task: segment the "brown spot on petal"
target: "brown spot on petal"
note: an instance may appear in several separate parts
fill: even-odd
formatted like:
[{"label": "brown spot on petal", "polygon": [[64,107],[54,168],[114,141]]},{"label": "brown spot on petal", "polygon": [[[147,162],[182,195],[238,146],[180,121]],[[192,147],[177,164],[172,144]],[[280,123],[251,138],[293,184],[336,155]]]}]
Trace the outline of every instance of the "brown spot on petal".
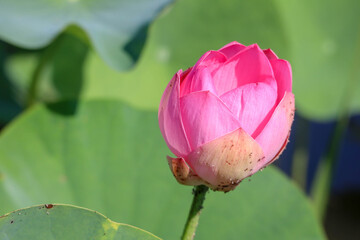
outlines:
[{"label": "brown spot on petal", "polygon": [[254,169],[258,161],[250,161],[250,157],[254,159],[261,159],[265,157],[259,144],[249,135],[243,129],[239,129],[224,136],[207,143],[192,152],[188,155],[187,160],[199,177],[209,182],[210,183],[209,187],[216,191],[223,191],[225,192],[233,190],[241,181],[243,179],[247,177],[251,174],[247,169]]},{"label": "brown spot on petal", "polygon": [[203,180],[191,169],[190,169],[183,158],[172,158],[168,156],[167,158],[170,169],[172,171],[173,175],[177,181],[181,184],[186,185],[200,185],[205,184]]}]

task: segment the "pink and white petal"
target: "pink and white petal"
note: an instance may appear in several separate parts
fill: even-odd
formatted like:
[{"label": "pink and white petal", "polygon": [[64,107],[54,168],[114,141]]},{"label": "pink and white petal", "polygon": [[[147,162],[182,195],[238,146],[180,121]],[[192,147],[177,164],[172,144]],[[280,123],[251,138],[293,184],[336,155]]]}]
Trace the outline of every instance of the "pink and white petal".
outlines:
[{"label": "pink and white petal", "polygon": [[282,146],[273,159],[266,163],[266,166],[270,164],[279,158],[279,157],[285,149],[289,141],[290,133],[290,131],[287,137]]},{"label": "pink and white petal", "polygon": [[179,70],[174,76],[168,85],[161,99],[158,116],[159,122],[159,126],[162,134],[169,148],[176,156],[180,157],[184,157],[191,151],[184,129],[181,116],[180,103],[180,76],[183,70]]},{"label": "pink and white petal", "polygon": [[171,170],[175,178],[180,184],[193,186],[202,185],[206,183],[197,175],[195,173],[187,164],[183,158],[172,158],[168,156],[167,157],[168,163]]},{"label": "pink and white petal", "polygon": [[192,75],[191,80],[192,81],[184,81],[182,85],[181,86],[181,96],[185,96],[190,93],[192,92],[201,91],[209,91],[215,94],[216,95],[215,89],[213,84],[213,80],[211,75],[206,67],[199,67],[195,69],[194,69],[192,73],[189,73]]},{"label": "pink and white petal", "polygon": [[292,72],[290,63],[288,61],[280,59],[276,59],[278,60],[271,60],[270,62],[272,66],[274,73],[275,78],[277,82],[278,90],[278,102],[282,99],[286,91],[288,92],[292,92]]},{"label": "pink and white petal", "polygon": [[276,59],[278,59],[277,55],[270,49],[265,49],[267,50],[263,50],[263,51],[269,60]]},{"label": "pink and white petal", "polygon": [[247,47],[235,41],[226,45],[220,49],[218,51],[224,54],[227,58],[228,59],[235,55],[239,52],[246,48]]},{"label": "pink and white petal", "polygon": [[226,93],[220,97],[223,101],[237,118],[239,121],[242,128],[250,135],[255,138],[258,134],[264,127],[270,118],[274,110],[276,105],[277,94],[276,85],[271,86],[268,83],[260,82],[258,83],[253,83],[242,86],[230,91]]},{"label": "pink and white petal", "polygon": [[226,56],[221,53],[220,52],[211,50],[211,51],[206,52],[197,62],[191,69],[189,73],[183,78],[182,77],[181,85],[181,89],[180,96],[182,97],[190,93],[191,92],[190,88],[193,84],[194,78],[195,78],[198,71],[198,69],[202,69],[207,68],[209,72],[211,72],[221,64],[226,61]]},{"label": "pink and white petal", "polygon": [[240,124],[223,102],[215,95],[208,91],[202,92],[193,92],[181,98],[181,113],[185,131],[192,151],[193,150],[206,143],[222,136],[240,127]]},{"label": "pink and white petal", "polygon": [[264,53],[259,47],[258,45],[254,44],[241,51],[237,54],[221,65],[212,73],[214,81],[214,85],[217,92],[220,95],[237,87],[251,83],[260,82],[275,81],[272,68],[268,59]]},{"label": "pink and white petal", "polygon": [[257,167],[257,168],[261,168],[265,166],[274,159],[283,148],[287,141],[291,127],[294,117],[295,106],[294,103],[294,95],[290,92],[286,92],[283,98],[279,104],[276,108],[273,114],[267,124],[259,135],[255,138],[256,142],[260,145],[263,151],[264,151],[265,157]]},{"label": "pink and white petal", "polygon": [[199,177],[206,181],[206,184],[214,190],[226,192],[232,190],[245,178],[255,173],[254,169],[260,160],[264,158],[264,154],[259,144],[243,130],[240,127],[239,129],[203,145],[189,154],[185,159],[186,161]]}]

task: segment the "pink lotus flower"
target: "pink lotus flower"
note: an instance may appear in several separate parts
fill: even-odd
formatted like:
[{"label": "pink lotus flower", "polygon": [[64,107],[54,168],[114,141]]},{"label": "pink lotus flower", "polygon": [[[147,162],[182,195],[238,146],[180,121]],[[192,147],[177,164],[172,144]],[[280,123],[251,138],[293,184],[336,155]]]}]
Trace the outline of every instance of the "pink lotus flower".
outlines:
[{"label": "pink lotus flower", "polygon": [[292,74],[290,64],[286,61],[278,58],[271,49],[261,50],[257,44],[245,46],[236,42],[232,42],[217,51],[208,51],[199,59],[195,65],[184,72],[180,69],[169,83],[161,99],[158,117],[161,132],[169,148],[178,158],[168,157],[170,167],[175,177],[179,183],[187,185],[206,185],[215,190],[227,192],[234,189],[242,180],[268,165],[277,158],[284,149],[287,143],[294,114],[294,96],[292,92]]}]

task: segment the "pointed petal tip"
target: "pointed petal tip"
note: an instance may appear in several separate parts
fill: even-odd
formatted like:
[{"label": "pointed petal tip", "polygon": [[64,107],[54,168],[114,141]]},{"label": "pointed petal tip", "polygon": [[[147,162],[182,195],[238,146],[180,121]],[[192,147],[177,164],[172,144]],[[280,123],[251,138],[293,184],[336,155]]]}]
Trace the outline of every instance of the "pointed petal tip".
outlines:
[{"label": "pointed petal tip", "polygon": [[264,50],[263,51],[269,60],[276,59],[278,59],[278,56],[269,48]]},{"label": "pointed petal tip", "polygon": [[250,45],[249,44],[248,48],[254,48],[261,51],[262,52],[263,51],[258,44],[259,43],[254,43]]},{"label": "pointed petal tip", "polygon": [[236,41],[233,41],[229,43],[224,46],[238,45],[245,46]]},{"label": "pointed petal tip", "polygon": [[234,41],[227,44],[218,50],[220,52],[225,55],[227,59],[231,58],[239,52],[247,48],[246,46],[239,43],[235,41]]},{"label": "pointed petal tip", "polygon": [[292,92],[292,69],[290,64],[288,61],[281,59],[273,59],[269,61],[273,69],[278,88],[278,102],[279,100],[279,103],[284,96],[286,91],[287,92]]},{"label": "pointed petal tip", "polygon": [[200,58],[195,65],[194,68],[196,68],[199,66],[204,65],[208,65],[208,63],[212,64],[216,63],[220,63],[226,61],[226,57],[222,52],[214,50],[209,50],[211,51],[208,51],[200,57]]},{"label": "pointed petal tip", "polygon": [[224,49],[231,47],[235,47],[246,48],[246,46],[236,41],[233,41],[229,43],[220,48],[218,51],[222,51]]}]

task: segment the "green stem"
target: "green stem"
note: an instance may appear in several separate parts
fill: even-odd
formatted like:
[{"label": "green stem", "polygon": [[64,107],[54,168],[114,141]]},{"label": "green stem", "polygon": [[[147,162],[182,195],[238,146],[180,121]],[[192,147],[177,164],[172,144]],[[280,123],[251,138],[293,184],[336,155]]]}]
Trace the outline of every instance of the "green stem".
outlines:
[{"label": "green stem", "polygon": [[35,103],[37,98],[37,94],[40,77],[44,70],[46,66],[52,58],[54,55],[59,44],[61,37],[60,37],[56,39],[55,39],[52,44],[45,49],[41,54],[37,65],[31,77],[30,82],[27,99],[27,107],[29,107]]},{"label": "green stem", "polygon": [[184,240],[190,240],[194,239],[195,233],[197,228],[201,210],[203,207],[203,203],[205,199],[205,196],[209,188],[207,186],[202,185],[194,187],[193,192],[194,196],[190,211],[189,212],[188,218],[184,228],[183,234],[181,239]]},{"label": "green stem", "polygon": [[325,156],[321,161],[316,177],[312,191],[312,195],[314,199],[314,203],[316,207],[320,219],[324,219],[327,205],[330,193],[332,181],[334,174],[340,150],[341,144],[343,140],[344,134],[347,128],[349,120],[349,115],[345,115],[340,119],[339,119],[336,126],[328,148],[328,150]]}]

